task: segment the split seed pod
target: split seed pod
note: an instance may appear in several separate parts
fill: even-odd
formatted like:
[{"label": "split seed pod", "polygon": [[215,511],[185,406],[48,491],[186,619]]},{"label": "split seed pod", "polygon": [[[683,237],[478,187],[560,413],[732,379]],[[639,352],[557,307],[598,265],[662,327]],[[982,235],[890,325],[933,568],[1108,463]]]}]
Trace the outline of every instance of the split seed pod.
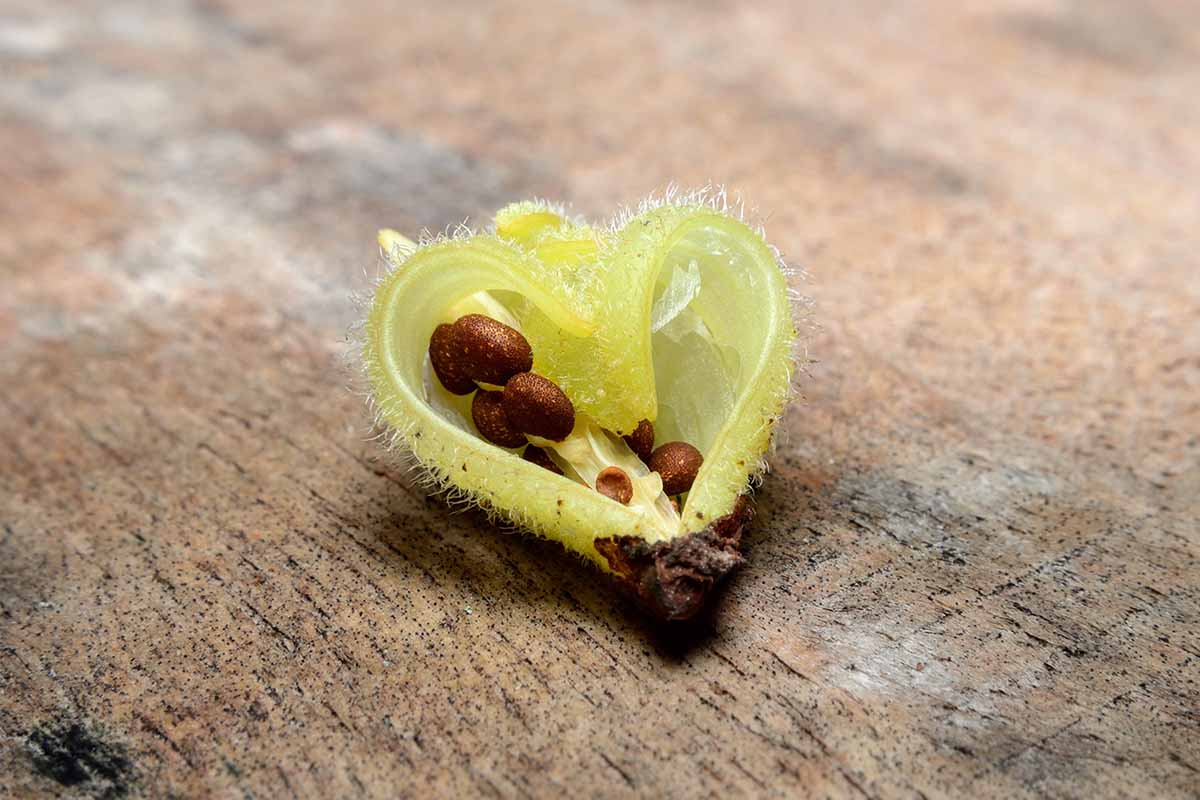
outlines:
[{"label": "split seed pod", "polygon": [[[656,199],[602,227],[587,226],[545,203],[517,203],[498,212],[493,230],[409,243],[393,231],[381,232],[381,243],[394,269],[378,285],[364,329],[363,358],[379,423],[394,431],[393,441],[425,469],[433,483],[585,556],[641,598],[653,614],[673,620],[697,613],[713,585],[742,560],[737,547],[751,514],[746,495],[790,392],[795,332],[786,275],[771,247],[724,204],[724,196],[699,194]],[[630,482],[628,503],[615,502],[596,488],[615,482],[608,468],[617,468]],[[654,472],[654,433],[664,442],[687,442],[695,454],[678,450]],[[479,391],[467,409],[468,383],[504,388],[503,392]],[[538,458],[534,446],[552,450],[560,475]],[[672,504],[680,479],[688,484],[682,510]],[[513,452],[518,434],[533,440],[523,453]]]}]

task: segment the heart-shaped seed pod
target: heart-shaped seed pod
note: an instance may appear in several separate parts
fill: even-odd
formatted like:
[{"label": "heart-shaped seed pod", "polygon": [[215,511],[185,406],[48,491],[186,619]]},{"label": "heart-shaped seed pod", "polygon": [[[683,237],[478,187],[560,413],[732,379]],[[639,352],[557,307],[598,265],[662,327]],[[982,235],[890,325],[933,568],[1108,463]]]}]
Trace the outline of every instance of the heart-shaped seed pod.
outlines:
[{"label": "heart-shaped seed pod", "polygon": [[475,382],[460,369],[460,359],[456,346],[456,339],[453,326],[449,324],[440,324],[435,329],[430,339],[429,348],[430,363],[436,376],[445,389],[455,395],[467,395],[476,389]]},{"label": "heart-shaped seed pod", "polygon": [[529,371],[512,376],[506,383],[503,393],[503,404],[508,420],[515,428],[523,433],[555,441],[562,441],[570,434],[575,422],[574,407],[570,400],[554,382]]},{"label": "heart-shaped seed pod", "polygon": [[523,454],[525,460],[536,464],[559,475],[564,473],[553,460],[545,449],[531,444],[526,447]]},{"label": "heart-shaped seed pod", "polygon": [[[380,231],[380,246],[392,268],[376,288],[370,313],[361,326],[363,362],[378,422],[390,428],[389,441],[411,453],[433,484],[555,541],[616,577],[661,618],[675,620],[696,615],[717,582],[741,562],[737,546],[751,517],[744,493],[755,478],[792,389],[797,332],[789,299],[788,273],[775,250],[716,193],[667,194],[595,227],[541,201],[519,202],[502,209],[488,232],[410,241],[394,231]],[[469,395],[475,383],[490,391],[512,382],[497,406],[495,393],[479,397],[481,427],[506,443],[518,440],[496,430],[499,422],[524,433],[541,449],[499,447],[472,425],[468,399],[448,396],[437,383]],[[649,468],[638,425],[651,419],[655,436],[689,442],[703,454],[679,452]],[[632,498],[624,505],[597,491],[599,473],[615,465],[632,483]],[[466,355],[453,324],[435,332],[440,322],[464,320]],[[565,474],[550,478],[541,455]],[[680,496],[663,493],[688,489],[686,506]]]},{"label": "heart-shaped seed pod", "polygon": [[632,482],[628,474],[619,467],[611,466],[601,471],[596,478],[595,487],[597,491],[623,505],[627,505],[633,497],[633,489]]},{"label": "heart-shaped seed pod", "polygon": [[695,447],[685,442],[677,441],[664,444],[653,451],[648,463],[651,470],[659,473],[662,479],[664,493],[668,495],[681,494],[690,490],[703,462],[703,457]]},{"label": "heart-shaped seed pod", "polygon": [[453,325],[454,347],[458,358],[456,370],[478,382],[501,386],[513,375],[531,370],[533,361],[532,350],[527,340],[520,332],[505,324],[481,314],[468,314],[458,319]]},{"label": "heart-shaped seed pod", "polygon": [[648,462],[654,447],[654,426],[649,420],[641,420],[633,432],[623,438],[638,457],[644,462]]},{"label": "heart-shaped seed pod", "polygon": [[526,444],[526,437],[510,423],[503,407],[503,393],[499,391],[488,391],[480,389],[474,396],[471,407],[472,420],[482,436],[492,443],[504,447],[515,448]]}]

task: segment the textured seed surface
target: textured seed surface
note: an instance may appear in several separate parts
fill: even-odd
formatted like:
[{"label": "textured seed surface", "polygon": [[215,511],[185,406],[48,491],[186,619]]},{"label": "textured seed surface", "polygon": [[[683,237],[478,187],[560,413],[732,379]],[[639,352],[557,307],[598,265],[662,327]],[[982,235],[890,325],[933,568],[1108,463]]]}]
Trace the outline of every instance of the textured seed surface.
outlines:
[{"label": "textured seed surface", "polygon": [[523,454],[524,459],[536,464],[557,474],[562,475],[563,473],[559,467],[552,459],[546,450],[535,445],[528,445]]},{"label": "textured seed surface", "polygon": [[475,383],[461,368],[459,355],[456,349],[454,327],[449,324],[439,324],[430,338],[429,353],[430,361],[436,376],[447,391],[457,395],[465,395],[475,390]]},{"label": "textured seed surface", "polygon": [[628,504],[632,498],[633,494],[632,481],[626,472],[619,467],[611,466],[601,471],[596,478],[595,488],[600,493],[622,504]]},{"label": "textured seed surface", "polygon": [[503,393],[499,391],[488,391],[480,389],[474,397],[471,408],[472,420],[483,437],[494,444],[512,448],[519,447],[526,443],[525,436],[510,423],[505,412],[503,404]]},{"label": "textured seed surface", "polygon": [[703,457],[695,447],[685,442],[677,441],[664,444],[654,450],[648,463],[650,469],[660,474],[663,482],[663,491],[670,496],[689,491],[703,462]]},{"label": "textured seed surface", "polygon": [[653,450],[654,442],[654,426],[649,420],[642,420],[634,431],[623,438],[629,446],[643,462],[648,462]]},{"label": "textured seed surface", "polygon": [[532,350],[526,338],[517,330],[489,317],[479,314],[469,314],[458,319],[453,325],[454,347],[458,360],[455,368],[475,381],[501,386],[513,375],[530,370],[532,366]]},{"label": "textured seed surface", "polygon": [[504,408],[509,420],[515,428],[526,434],[534,435],[559,442],[568,436],[574,426],[574,408],[570,400],[555,383],[537,374],[525,372],[514,376],[507,381],[503,393]]}]

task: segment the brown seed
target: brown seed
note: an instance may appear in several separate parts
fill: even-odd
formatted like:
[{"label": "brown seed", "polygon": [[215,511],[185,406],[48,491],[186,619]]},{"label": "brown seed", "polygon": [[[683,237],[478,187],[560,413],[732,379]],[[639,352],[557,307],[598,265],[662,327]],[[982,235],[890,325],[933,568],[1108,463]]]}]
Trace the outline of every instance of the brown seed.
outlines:
[{"label": "brown seed", "polygon": [[631,480],[626,472],[619,467],[611,466],[601,471],[596,478],[595,488],[600,493],[622,504],[628,504],[633,497],[633,489]]},{"label": "brown seed", "polygon": [[507,382],[503,391],[504,409],[511,424],[523,433],[557,441],[565,439],[574,427],[574,405],[554,382],[528,371],[513,376]]},{"label": "brown seed", "polygon": [[639,458],[644,462],[648,461],[653,450],[654,440],[654,431],[653,424],[648,420],[642,420],[631,434],[623,437],[625,441]]},{"label": "brown seed", "polygon": [[694,446],[681,441],[667,443],[654,450],[648,463],[650,469],[660,474],[663,482],[663,492],[668,495],[676,495],[689,491],[703,462],[701,454]]},{"label": "brown seed", "polygon": [[559,475],[564,474],[559,467],[552,459],[546,450],[531,444],[526,447],[523,454],[524,459],[538,465]]},{"label": "brown seed", "polygon": [[484,438],[499,446],[513,448],[523,446],[526,442],[525,436],[510,424],[503,406],[503,393],[498,391],[488,391],[480,389],[472,399],[471,414],[476,427]]},{"label": "brown seed", "polygon": [[430,339],[429,354],[432,368],[442,385],[452,394],[464,395],[474,391],[476,387],[474,381],[459,368],[460,357],[457,352],[456,341],[453,326],[449,324],[440,324],[435,329]]},{"label": "brown seed", "polygon": [[526,338],[518,331],[498,321],[480,314],[469,314],[458,319],[454,324],[454,345],[457,358],[456,366],[459,371],[473,380],[500,386],[515,374],[528,371],[532,368],[532,350]]}]

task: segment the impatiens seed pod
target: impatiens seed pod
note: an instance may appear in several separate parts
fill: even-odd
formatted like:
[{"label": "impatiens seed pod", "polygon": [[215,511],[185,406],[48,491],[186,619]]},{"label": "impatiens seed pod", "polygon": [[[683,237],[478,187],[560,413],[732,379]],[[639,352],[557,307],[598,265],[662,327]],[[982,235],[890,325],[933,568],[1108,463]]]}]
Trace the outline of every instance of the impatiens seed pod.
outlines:
[{"label": "impatiens seed pod", "polygon": [[649,459],[648,464],[651,470],[658,473],[662,479],[664,492],[669,495],[677,495],[690,491],[703,462],[703,457],[695,447],[685,442],[676,441],[667,443],[654,450]]},{"label": "impatiens seed pod", "polygon": [[574,427],[575,415],[572,403],[557,385],[536,373],[524,372],[513,376],[506,382],[503,393],[503,406],[509,421],[518,430],[526,434],[556,441],[564,440]]},{"label": "impatiens seed pod", "polygon": [[606,468],[600,472],[595,481],[595,487],[598,492],[624,505],[629,503],[633,496],[633,484],[627,473],[619,467],[612,466]]},{"label": "impatiens seed pod", "polygon": [[391,230],[379,234],[391,270],[376,288],[363,330],[362,356],[378,423],[392,432],[391,442],[419,463],[433,484],[583,555],[640,598],[653,615],[680,620],[698,613],[712,587],[742,560],[737,547],[752,515],[747,498],[791,389],[796,330],[786,273],[774,250],[725,203],[723,194],[666,195],[601,226],[590,226],[543,202],[511,204],[496,215],[494,229],[410,242]]}]

